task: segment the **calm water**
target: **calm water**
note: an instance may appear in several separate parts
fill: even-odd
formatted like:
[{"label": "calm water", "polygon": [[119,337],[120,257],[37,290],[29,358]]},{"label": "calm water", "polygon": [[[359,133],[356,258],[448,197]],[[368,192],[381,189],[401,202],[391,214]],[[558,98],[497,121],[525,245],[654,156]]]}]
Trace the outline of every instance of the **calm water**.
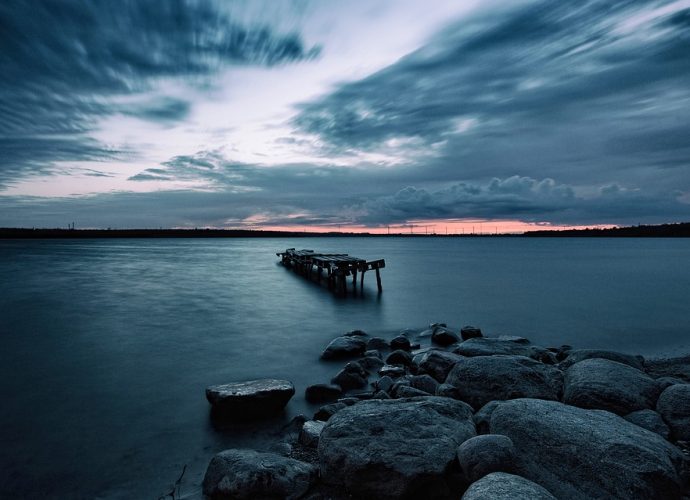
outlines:
[{"label": "calm water", "polygon": [[[389,337],[404,328],[423,329],[431,322],[444,321],[454,327],[473,323],[489,334],[518,334],[544,345],[572,344],[583,347],[609,348],[651,355],[690,351],[690,240],[566,239],[324,238],[320,239],[0,241],[0,385],[4,402],[0,407],[0,497],[121,498],[155,498],[166,493],[186,464],[182,493],[197,497],[204,469],[213,453],[223,448],[246,445],[266,434],[264,427],[247,428],[245,433],[215,427],[209,417],[203,389],[210,384],[271,375],[292,380],[298,390],[282,420],[314,410],[301,397],[307,385],[328,380],[341,365],[318,362],[319,351],[337,334],[356,327]],[[278,265],[275,252],[289,247],[346,252],[365,258],[386,258],[381,297],[376,293],[374,274],[368,274],[364,297],[339,299]]]}]

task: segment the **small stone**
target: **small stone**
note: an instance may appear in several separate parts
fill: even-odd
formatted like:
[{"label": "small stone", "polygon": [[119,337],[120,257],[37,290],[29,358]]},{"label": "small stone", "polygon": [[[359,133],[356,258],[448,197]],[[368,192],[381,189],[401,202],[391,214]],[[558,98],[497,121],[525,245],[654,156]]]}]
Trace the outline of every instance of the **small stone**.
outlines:
[{"label": "small stone", "polygon": [[384,376],[374,383],[376,389],[378,390],[382,390],[388,392],[391,388],[393,386],[394,382],[392,378],[388,376]]},{"label": "small stone", "polygon": [[446,351],[432,350],[424,354],[416,361],[417,373],[424,374],[428,374],[440,383],[444,382],[448,374],[456,363],[464,358],[463,357]]},{"label": "small stone", "polygon": [[461,500],[556,500],[556,498],[547,490],[538,484],[520,476],[501,472],[495,472],[484,477],[470,486],[463,496]]},{"label": "small stone", "polygon": [[363,338],[355,336],[343,336],[335,338],[331,341],[320,357],[325,360],[340,359],[351,357],[356,357],[361,355],[366,351],[367,343]]},{"label": "small stone", "polygon": [[368,340],[366,347],[367,350],[380,350],[378,351],[387,350],[389,347],[388,342],[384,339],[379,337],[373,337]]},{"label": "small stone", "polygon": [[391,340],[390,345],[391,350],[398,350],[398,349],[407,351],[411,351],[411,345],[410,341],[407,337],[400,335]]},{"label": "small stone", "polygon": [[365,351],[364,356],[365,357],[375,357],[381,359],[382,357],[380,351],[377,349],[373,349]]},{"label": "small stone", "polygon": [[412,356],[409,352],[402,350],[394,350],[386,359],[386,364],[391,365],[398,365],[409,366],[412,362]]},{"label": "small stone", "polygon": [[369,335],[365,332],[361,330],[353,330],[344,334],[344,336],[349,337],[365,337]]},{"label": "small stone", "polygon": [[379,390],[373,395],[372,399],[391,399],[390,395],[385,391],[381,390]]},{"label": "small stone", "polygon": [[397,378],[405,375],[406,373],[405,369],[401,366],[389,365],[385,365],[379,369],[378,374],[382,377],[388,376],[392,378]]},{"label": "small stone", "polygon": [[455,386],[448,384],[442,383],[444,384],[439,384],[436,390],[436,395],[440,397],[446,397],[458,400],[462,400],[461,393]]},{"label": "small stone", "polygon": [[367,372],[358,362],[350,362],[339,372],[336,375],[331,381],[332,383],[340,386],[343,390],[347,391],[353,389],[365,387],[367,384]]},{"label": "small stone", "polygon": [[299,443],[305,446],[315,448],[318,446],[319,437],[326,423],[327,422],[316,420],[315,420],[305,422],[299,435]]},{"label": "small stone", "polygon": [[321,403],[335,401],[343,394],[340,386],[332,384],[315,384],[307,387],[305,391],[305,399],[311,403]]},{"label": "small stone", "polygon": [[362,358],[357,361],[367,372],[374,373],[378,371],[385,364],[384,361],[377,357],[371,356],[367,356]]},{"label": "small stone", "polygon": [[453,331],[441,327],[437,327],[433,332],[431,338],[432,342],[439,345],[443,346],[447,346],[451,345],[460,341],[460,339]]},{"label": "small stone", "polygon": [[462,327],[460,332],[462,340],[467,340],[471,338],[478,338],[483,336],[481,329],[470,325],[465,325],[467,326]]},{"label": "small stone", "polygon": [[346,404],[338,402],[322,406],[315,414],[314,414],[313,420],[327,421],[336,413],[347,406]]},{"label": "small stone", "polygon": [[460,445],[457,454],[460,466],[468,482],[474,482],[493,472],[514,472],[515,448],[511,439],[506,436],[493,434],[486,434],[471,438]]}]

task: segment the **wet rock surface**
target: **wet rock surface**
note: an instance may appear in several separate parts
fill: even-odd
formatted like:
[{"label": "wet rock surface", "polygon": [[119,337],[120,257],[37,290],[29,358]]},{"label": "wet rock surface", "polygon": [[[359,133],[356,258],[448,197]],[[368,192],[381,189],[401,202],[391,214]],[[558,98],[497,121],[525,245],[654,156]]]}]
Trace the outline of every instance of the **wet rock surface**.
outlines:
[{"label": "wet rock surface", "polygon": [[468,482],[474,482],[491,473],[498,472],[513,472],[515,460],[515,448],[511,439],[502,435],[486,434],[470,438],[459,446],[457,453],[459,464]]},{"label": "wet rock surface", "polygon": [[644,370],[644,358],[640,356],[605,350],[587,349],[578,349],[576,350],[571,350],[567,353],[567,357],[561,362],[561,368],[566,369],[574,364],[587,359],[605,359],[621,363],[640,370]]},{"label": "wet rock surface", "polygon": [[367,348],[367,340],[360,336],[344,336],[335,338],[331,341],[323,352],[321,358],[325,360],[340,359],[350,358],[359,356],[363,354]]},{"label": "wet rock surface", "polygon": [[672,438],[676,440],[690,440],[690,384],[678,384],[667,387],[661,394],[658,400],[656,408],[658,412],[670,428]]},{"label": "wet rock surface", "polygon": [[206,396],[214,411],[219,416],[241,420],[251,418],[258,418],[271,416],[281,412],[295,392],[293,384],[287,380],[269,379],[254,380],[210,386],[206,389]]},{"label": "wet rock surface", "polygon": [[670,430],[668,426],[664,421],[660,414],[652,410],[645,409],[636,411],[624,416],[626,420],[632,423],[659,435],[665,439],[669,439],[670,434]]},{"label": "wet rock surface", "polygon": [[472,484],[462,497],[462,500],[556,500],[556,497],[550,494],[548,490],[535,483],[517,475],[499,472],[495,472],[486,476],[480,480]]}]

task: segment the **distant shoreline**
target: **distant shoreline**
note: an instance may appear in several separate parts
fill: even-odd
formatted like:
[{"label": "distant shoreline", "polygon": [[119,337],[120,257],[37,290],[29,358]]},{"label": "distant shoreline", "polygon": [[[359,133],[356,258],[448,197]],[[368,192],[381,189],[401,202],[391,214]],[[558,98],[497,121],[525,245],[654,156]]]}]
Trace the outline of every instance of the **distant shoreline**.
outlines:
[{"label": "distant shoreline", "polygon": [[342,237],[375,237],[379,238],[394,237],[417,238],[476,238],[555,237],[664,237],[690,237],[690,222],[684,223],[656,225],[645,225],[604,229],[562,230],[539,230],[516,234],[409,234],[405,233],[387,234],[380,234],[364,232],[306,232],[232,229],[83,229],[45,228],[0,228],[0,239],[90,239],[113,238],[227,238]]}]

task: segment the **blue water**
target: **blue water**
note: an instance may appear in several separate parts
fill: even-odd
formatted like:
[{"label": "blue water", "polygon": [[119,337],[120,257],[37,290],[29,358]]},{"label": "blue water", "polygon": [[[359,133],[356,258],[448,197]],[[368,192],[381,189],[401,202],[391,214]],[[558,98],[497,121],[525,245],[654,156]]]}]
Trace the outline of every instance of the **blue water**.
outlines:
[{"label": "blue water", "polygon": [[[293,380],[298,390],[280,423],[297,414],[314,412],[301,396],[307,385],[328,380],[341,365],[317,361],[321,351],[331,338],[354,327],[389,337],[404,328],[423,329],[431,322],[447,322],[451,327],[474,324],[489,334],[523,335],[540,344],[606,348],[652,355],[690,352],[690,240],[679,239],[303,238],[287,239],[0,241],[0,385],[3,403],[0,407],[0,497],[94,498],[156,498],[168,492],[184,466],[183,494],[195,497],[207,462],[216,450],[271,440],[266,434],[274,423],[240,429],[219,429],[210,420],[203,389],[208,385],[242,379],[272,376]],[[373,273],[367,274],[364,296],[339,298],[277,264],[275,252],[290,247],[346,252],[366,258],[386,258],[387,266],[382,272],[384,292],[378,296]]]}]

